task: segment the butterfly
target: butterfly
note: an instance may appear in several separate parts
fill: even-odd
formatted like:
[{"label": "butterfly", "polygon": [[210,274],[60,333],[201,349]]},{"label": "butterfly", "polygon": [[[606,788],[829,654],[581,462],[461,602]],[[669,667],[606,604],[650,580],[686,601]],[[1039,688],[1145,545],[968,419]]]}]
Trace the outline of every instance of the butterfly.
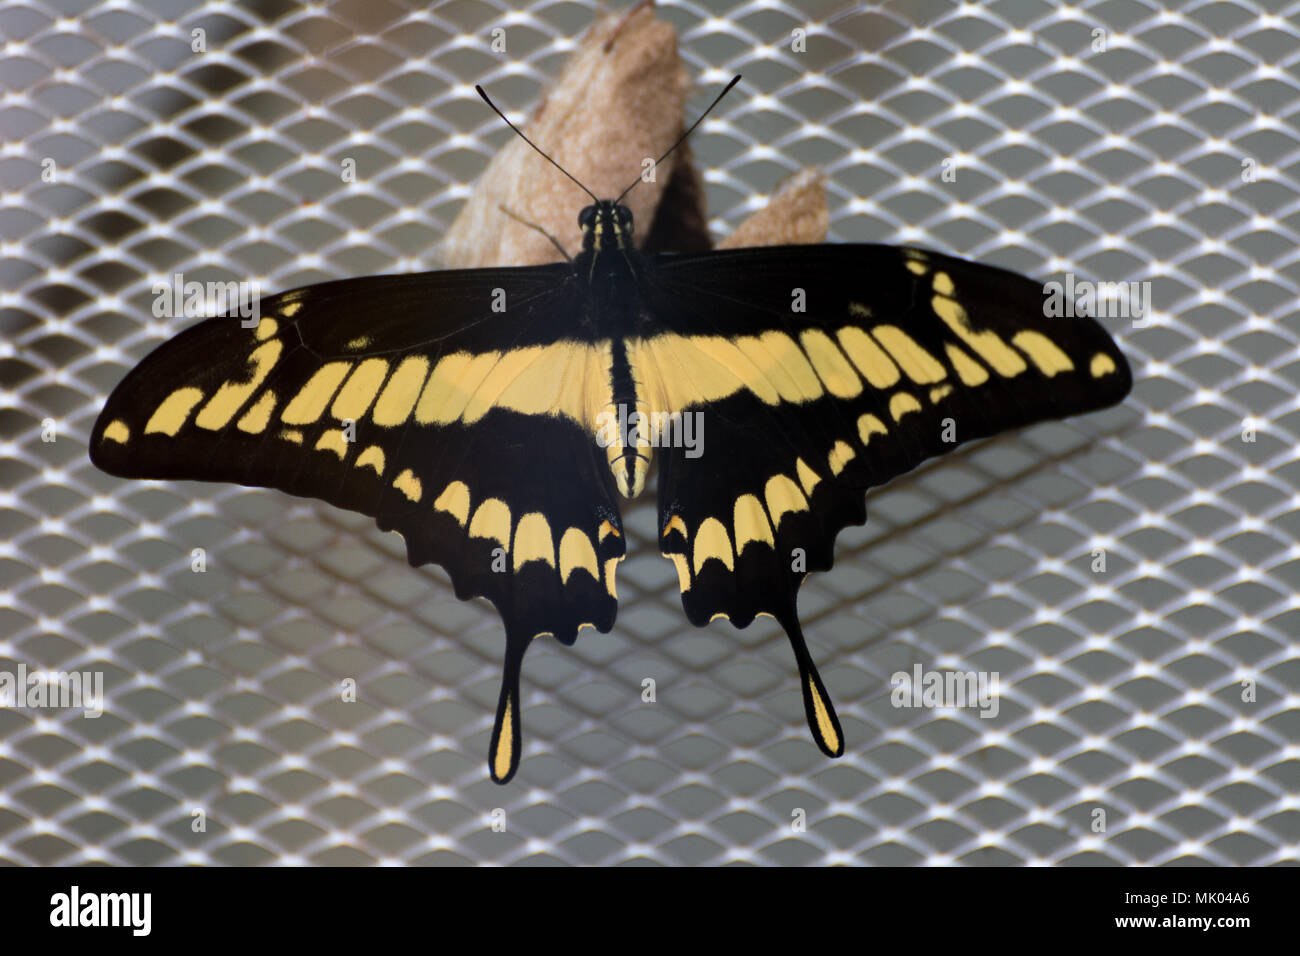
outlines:
[{"label": "butterfly", "polygon": [[411,565],[441,564],[460,599],[487,597],[501,614],[505,635],[503,678],[488,757],[491,778],[505,784],[516,772],[522,751],[520,676],[525,650],[541,635],[570,646],[585,627],[607,634],[616,622],[618,565],[628,551],[619,505],[643,494],[657,459],[658,549],[675,564],[685,615],[697,627],[723,617],[741,629],[766,614],[782,626],[793,649],[809,728],[818,747],[832,758],[845,752],[841,725],[799,625],[796,596],[807,573],[831,569],[838,531],[866,520],[863,493],[960,444],[1027,424],[1099,409],[1120,402],[1132,387],[1129,366],[1110,335],[1091,317],[1048,318],[1041,283],[1005,270],[926,250],[875,244],[824,244],[645,255],[635,247],[633,215],[621,201],[592,198],[579,217],[583,248],[569,261],[522,267],[455,270],[343,279],[291,290],[263,299],[255,327],[232,316],[206,319],[152,351],[111,393],[89,438],[91,461],[116,477],[238,482],[318,499],[374,517],[379,529],[401,533]]}]

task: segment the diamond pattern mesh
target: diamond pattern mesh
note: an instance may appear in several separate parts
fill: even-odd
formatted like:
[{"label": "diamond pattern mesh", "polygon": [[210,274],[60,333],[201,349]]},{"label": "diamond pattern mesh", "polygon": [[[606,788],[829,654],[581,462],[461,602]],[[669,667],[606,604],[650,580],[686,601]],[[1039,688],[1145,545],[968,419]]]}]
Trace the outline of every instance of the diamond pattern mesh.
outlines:
[{"label": "diamond pattern mesh", "polygon": [[[831,763],[808,741],[789,647],[774,626],[689,628],[670,564],[657,556],[650,500],[631,508],[617,629],[567,649],[541,641],[527,659],[525,762],[508,789],[490,784],[484,767],[503,643],[494,611],[456,601],[441,570],[408,568],[399,542],[361,517],[271,492],[216,485],[116,481],[89,466],[84,442],[104,396],[131,364],[190,320],[153,319],[151,285],[180,270],[190,279],[258,279],[266,291],[346,275],[425,268],[476,174],[508,135],[472,93],[481,81],[511,110],[527,107],[591,19],[577,2],[453,2],[416,10],[385,0],[330,4],[13,0],[0,8],[3,152],[0,156],[0,665],[104,672],[108,706],[98,720],[60,709],[0,708],[0,859],[22,863],[658,862],[663,863],[1268,863],[1296,859],[1300,835],[1300,545],[1300,325],[1295,304],[1300,283],[1300,5],[1148,2],[848,5],[662,2],[701,94],[741,71],[746,81],[694,139],[718,235],[735,226],[786,173],[813,162],[829,174],[833,238],[924,244],[1036,274],[1151,281],[1156,315],[1147,328],[1111,321],[1139,381],[1124,407],[967,447],[871,495],[869,524],[841,535],[836,569],[805,584],[800,612],[849,739],[846,757]],[[1001,674],[1001,712],[892,708],[889,675],[916,665]],[[490,30],[507,29],[508,54],[489,51]],[[357,160],[358,182],[340,181],[342,158]],[[789,49],[794,27],[808,29],[807,52]],[[640,700],[645,677],[657,680],[657,703]],[[191,51],[192,29],[205,29],[207,53]],[[207,571],[191,571],[192,549],[206,549]],[[345,679],[357,681],[357,702],[340,700]]]}]

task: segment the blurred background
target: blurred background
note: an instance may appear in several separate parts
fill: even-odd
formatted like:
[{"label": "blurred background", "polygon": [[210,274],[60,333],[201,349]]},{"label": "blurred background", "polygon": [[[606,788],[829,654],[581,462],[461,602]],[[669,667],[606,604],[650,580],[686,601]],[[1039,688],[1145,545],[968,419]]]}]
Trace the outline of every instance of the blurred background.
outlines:
[{"label": "blurred background", "polygon": [[[181,270],[187,279],[257,279],[268,292],[330,278],[435,267],[435,247],[488,160],[510,135],[473,94],[476,81],[517,116],[530,107],[593,19],[587,2],[343,3],[9,0],[0,9],[0,669],[102,670],[108,699],[102,718],[56,709],[0,708],[0,861],[27,864],[489,863],[1272,864],[1300,858],[1300,413],[1300,98],[1300,5],[1271,3],[905,3],[659,2],[695,83],[690,116],[736,71],[746,78],[693,138],[715,236],[727,234],[791,171],[815,163],[828,175],[832,240],[910,242],[1039,275],[1150,282],[1156,310],[1148,327],[1106,320],[1134,367],[1135,392],[1121,408],[968,446],[869,495],[869,524],[841,534],[835,571],[810,578],[800,594],[803,625],[844,724],[847,754],[829,762],[808,739],[791,651],[773,622],[692,629],[681,611],[673,566],[657,555],[652,494],[630,509],[617,628],[567,648],[539,641],[525,667],[526,755],[511,786],[493,786],[485,768],[504,638],[489,605],[457,602],[441,569],[408,567],[401,543],[362,517],[274,492],[221,485],[116,481],[88,464],[85,440],[104,397],[133,363],[191,320],[153,318],[151,285]],[[892,708],[890,674],[922,667],[1000,673],[1000,714]],[[509,54],[491,52],[491,30],[506,28]],[[342,158],[357,159],[358,182],[339,179]],[[641,702],[643,678],[657,680],[657,703]],[[358,701],[339,700],[343,679],[357,680]],[[793,29],[807,30],[806,52],[791,51]]]}]

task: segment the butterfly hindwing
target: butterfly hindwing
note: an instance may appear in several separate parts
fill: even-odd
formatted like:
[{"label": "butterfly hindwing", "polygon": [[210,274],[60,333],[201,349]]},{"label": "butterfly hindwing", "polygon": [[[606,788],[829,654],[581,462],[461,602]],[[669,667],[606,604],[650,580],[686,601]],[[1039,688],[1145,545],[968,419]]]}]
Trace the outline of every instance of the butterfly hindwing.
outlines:
[{"label": "butterfly hindwing", "polygon": [[[625,549],[612,480],[601,449],[578,421],[587,402],[599,400],[607,349],[558,334],[557,321],[577,314],[566,266],[464,271],[353,279],[295,290],[262,301],[260,320],[247,329],[237,316],[208,319],[154,350],[113,391],[91,434],[91,459],[103,470],[124,477],[231,481],[313,497],[374,517],[380,528],[402,534],[411,564],[438,563],[448,571],[458,597],[486,596],[502,614],[507,636],[506,671],[490,759],[494,779],[508,779],[520,758],[518,671],[525,647],[541,633],[571,644],[582,625],[609,632],[616,614],[614,570]],[[505,313],[493,311],[504,295]]]},{"label": "butterfly hindwing", "polygon": [[808,722],[822,750],[835,756],[843,746],[833,708],[808,654],[795,611],[797,590],[807,572],[830,569],[837,532],[865,520],[863,492],[967,441],[1036,421],[1094,410],[1120,401],[1132,385],[1128,366],[1108,334],[1091,318],[1047,318],[1042,285],[1023,276],[938,254],[886,246],[848,245],[759,249],[662,259],[642,293],[656,329],[632,350],[636,372],[661,408],[700,416],[701,455],[682,447],[660,448],[660,550],[676,564],[684,609],[697,626],[723,615],[742,628],[763,612],[777,618],[790,636],[800,668]]}]

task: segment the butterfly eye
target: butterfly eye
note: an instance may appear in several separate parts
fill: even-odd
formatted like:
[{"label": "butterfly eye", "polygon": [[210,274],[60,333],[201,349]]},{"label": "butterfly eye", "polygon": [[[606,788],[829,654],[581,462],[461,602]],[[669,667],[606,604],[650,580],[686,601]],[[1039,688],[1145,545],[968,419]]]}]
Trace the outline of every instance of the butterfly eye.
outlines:
[{"label": "butterfly eye", "polygon": [[616,209],[616,216],[621,226],[627,229],[631,229],[633,222],[633,217],[631,211],[627,207],[619,206]]},{"label": "butterfly eye", "polygon": [[594,223],[596,211],[595,206],[590,205],[583,208],[579,214],[578,221],[580,228],[585,230],[591,227]]}]

